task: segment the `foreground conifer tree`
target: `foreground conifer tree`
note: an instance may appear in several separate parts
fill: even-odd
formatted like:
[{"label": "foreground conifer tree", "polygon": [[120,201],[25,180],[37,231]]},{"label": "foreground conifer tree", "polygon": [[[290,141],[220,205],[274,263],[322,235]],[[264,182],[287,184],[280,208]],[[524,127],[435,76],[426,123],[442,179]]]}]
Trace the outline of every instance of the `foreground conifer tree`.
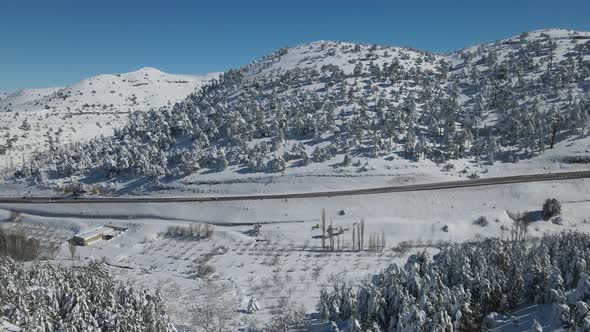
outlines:
[{"label": "foreground conifer tree", "polygon": [[479,242],[450,245],[432,257],[426,252],[410,256],[403,267],[393,264],[367,282],[355,288],[341,279],[335,280],[329,289],[322,290],[318,306],[323,319],[337,321],[358,321],[364,331],[481,331],[485,315],[494,312],[505,314],[518,307],[529,304],[553,304],[553,322],[560,322],[565,329],[583,331],[590,321],[589,303],[590,299],[590,270],[586,263],[590,258],[590,235],[573,232],[565,232],[557,235],[545,235],[536,241],[506,241],[491,239]]},{"label": "foreground conifer tree", "polygon": [[159,292],[151,294],[144,290],[114,280],[101,263],[90,263],[88,267],[75,268],[43,264],[25,265],[4,257],[0,257],[0,302],[7,320],[25,331],[49,332],[54,331],[121,331],[130,331],[169,332],[176,331],[165,312]]}]

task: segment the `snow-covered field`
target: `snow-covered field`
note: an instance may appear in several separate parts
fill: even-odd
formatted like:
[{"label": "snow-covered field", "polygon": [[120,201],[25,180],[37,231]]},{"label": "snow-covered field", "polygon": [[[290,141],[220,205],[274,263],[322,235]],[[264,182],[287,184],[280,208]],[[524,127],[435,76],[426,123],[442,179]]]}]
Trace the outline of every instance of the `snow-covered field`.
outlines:
[{"label": "snow-covered field", "polygon": [[[565,230],[590,231],[590,180],[567,181],[518,184],[476,188],[384,194],[362,196],[304,199],[163,204],[144,204],[32,205],[0,206],[5,211],[14,210],[23,211],[23,223],[38,224],[57,228],[72,235],[108,223],[129,227],[127,231],[109,241],[102,241],[76,249],[82,265],[90,259],[104,259],[118,278],[135,281],[148,288],[162,287],[174,324],[190,325],[191,309],[196,299],[203,295],[205,278],[199,278],[199,268],[210,266],[214,272],[209,277],[219,283],[228,285],[241,310],[245,310],[250,297],[256,296],[262,310],[252,315],[241,312],[236,319],[236,325],[267,323],[272,308],[280,297],[285,295],[303,304],[308,313],[314,313],[320,289],[327,284],[332,276],[337,274],[357,282],[394,262],[402,262],[410,253],[426,249],[435,252],[438,241],[458,242],[483,237],[507,237],[511,222],[506,211],[539,211],[544,200],[549,197],[557,197],[563,204],[562,225],[540,220],[534,221],[529,228],[530,237]],[[326,211],[326,222],[348,229],[341,238],[342,251],[324,252],[320,250],[320,240],[311,238],[319,232],[311,228],[320,221],[322,208]],[[386,249],[381,252],[351,252],[351,226],[362,219],[366,222],[366,235],[386,236]],[[169,226],[197,223],[215,224],[212,238],[169,237],[165,235]],[[70,254],[65,244],[56,261],[68,262]],[[473,220],[483,215],[490,221],[486,227],[474,225]],[[255,223],[262,223],[259,236],[251,236]]]}]

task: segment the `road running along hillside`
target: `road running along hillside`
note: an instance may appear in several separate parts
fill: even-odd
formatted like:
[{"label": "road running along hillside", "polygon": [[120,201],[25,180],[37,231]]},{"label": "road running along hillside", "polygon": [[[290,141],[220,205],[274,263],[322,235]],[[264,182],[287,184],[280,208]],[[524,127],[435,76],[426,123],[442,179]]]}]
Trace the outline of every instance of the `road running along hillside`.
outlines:
[{"label": "road running along hillside", "polygon": [[576,171],[570,172],[546,173],[477,179],[429,183],[409,185],[403,185],[347,190],[276,194],[241,195],[231,196],[174,197],[0,197],[0,203],[17,204],[48,204],[55,203],[59,204],[134,203],[158,203],[191,202],[232,201],[287,199],[347,196],[377,194],[401,192],[436,190],[509,184],[532,182],[568,180],[590,178],[590,171]]}]

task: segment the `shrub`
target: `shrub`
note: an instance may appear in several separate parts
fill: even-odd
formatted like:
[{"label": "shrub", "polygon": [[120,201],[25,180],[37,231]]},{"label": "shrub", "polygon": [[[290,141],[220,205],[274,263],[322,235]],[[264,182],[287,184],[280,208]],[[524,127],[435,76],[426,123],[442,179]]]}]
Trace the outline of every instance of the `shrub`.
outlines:
[{"label": "shrub", "polygon": [[213,266],[205,264],[206,265],[201,265],[197,267],[196,276],[202,279],[206,278],[212,274],[215,273],[215,269]]},{"label": "shrub", "polygon": [[486,217],[482,216],[481,216],[472,222],[476,225],[480,225],[479,226],[483,227],[487,226],[489,222],[488,221]]},{"label": "shrub", "polygon": [[454,164],[448,163],[443,166],[443,171],[447,172],[455,168]]},{"label": "shrub", "polygon": [[553,220],[551,220],[553,224],[559,225],[563,225],[563,221],[561,217],[557,216],[553,218],[551,219]]},{"label": "shrub", "polygon": [[168,237],[183,237],[199,239],[202,238],[210,238],[213,234],[213,226],[209,224],[193,223],[186,226],[175,225],[177,226],[169,226],[165,234]]},{"label": "shrub", "polygon": [[545,220],[549,220],[552,217],[557,215],[561,213],[561,204],[557,199],[553,198],[549,199],[547,199],[544,203],[542,209],[542,213]]},{"label": "shrub", "polygon": [[277,304],[271,308],[271,321],[263,331],[287,331],[293,328],[302,328],[305,324],[306,316],[304,307],[300,304],[293,302],[290,298],[284,297],[280,297]]},{"label": "shrub", "polygon": [[65,186],[61,187],[61,191],[66,194],[68,194],[76,196],[80,196],[87,193],[87,189],[86,189],[84,184],[80,182],[75,181],[64,185]]},{"label": "shrub", "polygon": [[9,222],[17,222],[17,223],[22,221],[22,213],[17,211],[10,211],[10,215],[8,219]]}]

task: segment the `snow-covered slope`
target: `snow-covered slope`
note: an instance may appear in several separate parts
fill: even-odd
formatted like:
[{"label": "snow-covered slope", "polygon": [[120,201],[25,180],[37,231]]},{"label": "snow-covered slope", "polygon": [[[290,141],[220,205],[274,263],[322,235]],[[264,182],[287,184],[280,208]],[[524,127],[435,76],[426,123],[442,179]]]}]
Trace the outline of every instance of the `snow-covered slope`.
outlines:
[{"label": "snow-covered slope", "polygon": [[14,112],[47,110],[54,111],[68,111],[84,110],[89,111],[106,109],[111,111],[126,112],[168,106],[184,98],[197,89],[204,83],[217,76],[218,72],[201,76],[169,74],[154,68],[146,67],[133,72],[121,74],[107,74],[91,77],[63,88],[31,89],[20,90],[5,97],[0,103],[0,111],[10,111]]},{"label": "snow-covered slope", "polygon": [[4,99],[5,98],[11,94],[10,92],[0,91],[0,100]]},{"label": "snow-covered slope", "polygon": [[0,133],[4,138],[0,143],[0,163],[2,167],[12,164],[16,165],[33,152],[47,150],[52,143],[64,144],[84,141],[102,135],[111,135],[114,127],[124,125],[129,114],[135,111],[145,111],[171,105],[183,99],[213,78],[218,77],[218,72],[201,76],[168,74],[153,68],[143,68],[133,72],[121,74],[108,74],[91,77],[63,88],[27,89],[17,91],[0,99]]},{"label": "snow-covered slope", "polygon": [[[397,164],[400,159],[415,161],[423,159],[439,163],[455,160],[471,161],[479,167],[481,160],[513,162],[534,157],[564,141],[585,139],[590,129],[589,99],[590,73],[590,33],[564,30],[539,30],[496,42],[467,48],[444,56],[407,48],[322,41],[279,50],[239,69],[228,71],[219,80],[166,111],[135,117],[111,139],[95,142],[74,152],[50,157],[58,172],[50,175],[60,177],[84,173],[91,164],[100,175],[181,176],[197,172],[223,171],[231,173],[274,172],[307,169],[310,163],[324,164],[324,169],[355,166],[360,171],[366,170],[365,160],[375,161],[386,160]],[[39,166],[37,162],[22,170],[24,175],[38,173]]]},{"label": "snow-covered slope", "polygon": [[32,104],[31,109],[35,108],[39,108],[38,101],[44,98],[52,95],[61,89],[61,87],[54,87],[50,88],[27,89],[19,90],[13,93],[0,93],[0,111],[4,111],[21,110],[21,106],[29,104]]},{"label": "snow-covered slope", "polygon": [[[369,45],[330,41],[318,41],[300,45],[286,49],[282,49],[266,57],[259,62],[254,63],[245,67],[247,75],[254,78],[269,75],[275,75],[292,70],[305,70],[314,69],[320,71],[327,69],[323,66],[336,66],[347,74],[352,74],[356,63],[360,61],[364,65],[374,64],[382,66],[387,63],[397,60],[400,66],[406,69],[414,67],[424,70],[435,70],[436,66],[435,62],[441,60],[444,56],[407,48],[381,45]],[[423,61],[418,61],[420,57]]]},{"label": "snow-covered slope", "polygon": [[[524,160],[543,169],[559,160],[543,157],[547,149],[557,149],[576,154],[586,156],[588,150],[576,148],[587,144],[590,125],[590,33],[565,30],[539,30],[496,42],[479,45],[443,55],[407,48],[322,41],[281,49],[239,69],[226,72],[218,80],[169,109],[134,116],[116,132],[113,138],[102,139],[74,149],[59,149],[54,139],[50,144],[56,152],[37,158],[21,168],[21,176],[46,174],[49,178],[77,176],[87,177],[93,181],[120,175],[160,177],[208,176],[216,172],[223,178],[248,177],[255,173],[304,173],[310,169],[325,173],[348,175],[375,169],[390,174],[397,173],[393,169],[424,166],[436,169],[439,176],[440,164],[451,162],[464,165],[460,170],[465,176],[485,171],[480,166],[497,168],[498,161],[512,165]],[[551,155],[561,159],[564,154],[553,150]]]}]

